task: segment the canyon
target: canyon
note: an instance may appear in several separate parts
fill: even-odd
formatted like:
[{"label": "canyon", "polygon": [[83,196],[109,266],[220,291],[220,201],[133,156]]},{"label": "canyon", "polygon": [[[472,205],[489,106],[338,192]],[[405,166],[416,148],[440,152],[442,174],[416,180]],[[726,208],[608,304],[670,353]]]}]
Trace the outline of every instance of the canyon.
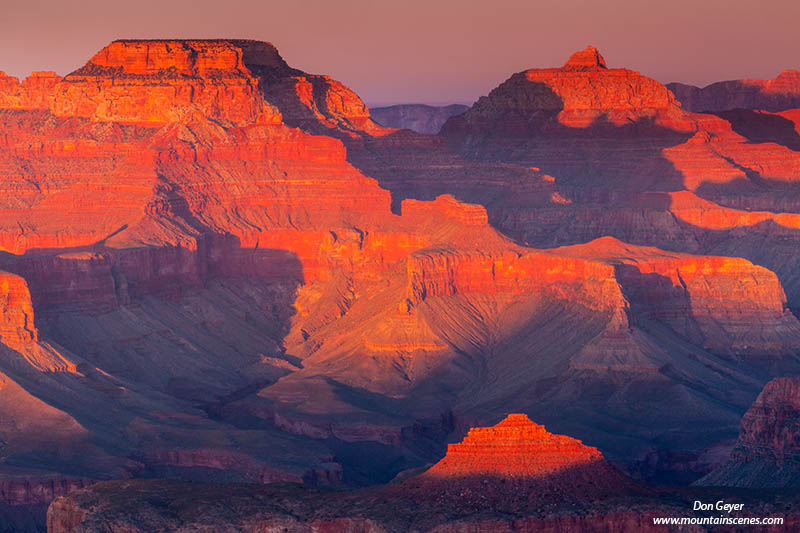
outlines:
[{"label": "canyon", "polygon": [[[640,482],[690,484],[752,449],[736,441],[742,417],[770,379],[800,372],[800,280],[796,250],[800,237],[800,117],[795,110],[744,109],[707,114],[691,112],[679,93],[635,71],[611,67],[593,46],[575,53],[559,68],[536,68],[514,74],[468,109],[447,118],[438,135],[381,125],[356,93],[337,80],[289,67],[273,45],[255,40],[115,40],[71,74],[36,73],[22,81],[0,74],[0,479],[0,504],[39,513],[51,498],[97,481],[114,480],[74,494],[138,499],[153,489],[171,499],[186,488],[178,482],[139,482],[135,478],[175,478],[213,484],[189,490],[198,499],[217,497],[222,483],[304,484],[306,488],[274,488],[315,516],[325,506],[356,505],[325,497],[321,508],[308,503],[318,489],[386,484],[401,472],[437,463],[415,479],[424,487],[438,472],[509,476],[502,456],[473,459],[467,450],[516,437],[546,447],[549,467],[511,462],[558,479],[552,465],[579,459],[640,497]],[[233,484],[256,511],[279,495]],[[85,514],[75,503],[54,520],[70,531]],[[557,438],[525,417],[512,417],[487,432],[466,429],[495,423],[511,412],[524,413],[565,438]],[[613,519],[632,528],[646,518],[613,505]],[[586,479],[582,474],[564,478],[565,489]],[[282,510],[268,520],[288,521]]]}]

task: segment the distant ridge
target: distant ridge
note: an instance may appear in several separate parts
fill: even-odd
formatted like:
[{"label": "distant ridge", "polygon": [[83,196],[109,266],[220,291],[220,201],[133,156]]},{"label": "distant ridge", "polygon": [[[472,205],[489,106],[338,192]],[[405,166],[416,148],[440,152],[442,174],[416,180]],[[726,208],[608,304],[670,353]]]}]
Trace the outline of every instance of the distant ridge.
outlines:
[{"label": "distant ridge", "polygon": [[425,134],[435,134],[439,132],[442,126],[450,117],[461,114],[468,110],[469,106],[461,104],[453,104],[445,106],[433,106],[422,104],[400,104],[391,106],[371,108],[371,116],[375,121],[384,126],[392,128],[408,129]]},{"label": "distant ridge", "polygon": [[712,112],[743,108],[776,112],[800,107],[800,70],[783,70],[778,76],[769,80],[748,79],[721,81],[702,88],[680,83],[669,83],[666,87],[673,92],[685,110],[695,112]]}]

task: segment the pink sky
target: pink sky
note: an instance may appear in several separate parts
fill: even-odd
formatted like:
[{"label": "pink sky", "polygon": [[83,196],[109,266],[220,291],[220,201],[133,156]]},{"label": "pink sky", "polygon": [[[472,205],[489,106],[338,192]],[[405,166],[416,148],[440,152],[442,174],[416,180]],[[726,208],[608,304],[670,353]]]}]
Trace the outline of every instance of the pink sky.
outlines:
[{"label": "pink sky", "polygon": [[407,0],[341,0],[131,0],[124,2],[109,0],[0,0],[0,70],[21,77],[34,70],[54,70],[63,75],[78,67],[109,41],[120,38],[249,38],[271,41],[291,65],[309,72],[329,74],[356,90],[368,104],[416,102],[433,103],[472,102],[515,72],[528,68],[558,66],[574,51],[590,44],[598,47],[611,67],[630,67],[663,82],[676,81],[702,85],[721,80],[746,77],[772,78],[785,68],[800,69],[800,0]]}]

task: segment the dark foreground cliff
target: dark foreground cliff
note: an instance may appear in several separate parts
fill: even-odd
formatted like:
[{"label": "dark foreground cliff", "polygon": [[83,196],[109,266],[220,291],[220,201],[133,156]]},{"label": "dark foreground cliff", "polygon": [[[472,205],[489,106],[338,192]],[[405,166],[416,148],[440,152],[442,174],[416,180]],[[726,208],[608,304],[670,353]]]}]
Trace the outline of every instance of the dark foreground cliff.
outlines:
[{"label": "dark foreground cliff", "polygon": [[[475,478],[467,484],[427,485],[417,477],[399,483],[377,488],[348,491],[316,490],[294,485],[208,485],[169,480],[145,480],[102,482],[54,501],[48,510],[48,531],[52,533],[206,531],[373,532],[464,532],[468,531],[523,532],[543,531],[612,532],[667,531],[666,526],[653,524],[654,517],[694,517],[717,516],[722,513],[692,512],[693,501],[744,503],[741,517],[781,517],[784,525],[770,527],[770,531],[796,531],[800,524],[800,503],[796,492],[754,491],[699,488],[652,488],[638,494],[624,491],[602,497],[579,499],[566,496],[559,501],[535,499],[515,507],[503,504],[510,494],[530,494],[540,487],[503,479]],[[683,526],[683,531],[703,531],[707,529],[697,526]]]},{"label": "dark foreground cliff", "polygon": [[410,472],[388,485],[352,491],[317,490],[289,484],[254,485],[206,485],[166,480],[106,481],[57,499],[48,510],[48,532],[55,533],[190,531],[241,531],[364,532],[417,531],[445,532],[470,531],[613,531],[617,532],[664,531],[664,526],[654,524],[653,518],[707,516],[713,513],[694,513],[694,501],[728,501],[745,505],[736,516],[778,516],[784,518],[784,525],[775,531],[787,531],[797,526],[797,494],[763,493],[714,489],[684,489],[652,487],[630,480],[605,461],[600,451],[566,435],[554,435],[522,414],[513,414],[491,428],[473,428],[461,443],[451,444],[445,457],[424,472]]}]

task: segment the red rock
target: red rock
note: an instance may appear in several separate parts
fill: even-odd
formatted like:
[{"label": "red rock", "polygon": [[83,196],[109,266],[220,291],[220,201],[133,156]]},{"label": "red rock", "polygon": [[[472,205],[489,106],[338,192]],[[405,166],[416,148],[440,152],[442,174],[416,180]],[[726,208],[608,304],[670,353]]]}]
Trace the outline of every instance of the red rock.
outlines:
[{"label": "red rock", "polygon": [[260,96],[258,80],[249,69],[285,64],[271,44],[255,41],[217,40],[154,40],[150,41],[115,41],[95,55],[85,66],[67,76],[57,85],[50,109],[56,116],[79,116],[101,121],[160,123],[175,121],[189,121],[197,115],[239,124],[252,123],[276,124],[281,122],[280,113]]},{"label": "red rock", "polygon": [[557,253],[569,256],[581,256],[616,264],[615,274],[634,319],[655,319],[667,325],[680,335],[699,345],[721,352],[746,353],[782,353],[795,349],[799,325],[788,310],[785,293],[775,274],[744,259],[680,254],[651,248],[630,246],[612,238],[602,238],[590,243],[556,249]]},{"label": "red rock", "polygon": [[221,72],[237,72],[246,73],[248,63],[260,66],[281,66],[286,65],[272,44],[254,41],[234,40],[120,40],[113,42],[90,59],[86,69],[93,70],[96,66],[101,71],[107,68],[112,76],[118,72],[122,75],[159,75],[169,71],[186,76],[199,77],[210,77]]},{"label": "red rock", "polygon": [[626,69],[607,69],[602,57],[596,49],[589,47],[573,55],[561,68],[532,69],[515,74],[473,105],[471,109],[462,115],[449,119],[441,133],[453,143],[462,138],[478,135],[484,130],[492,130],[493,135],[518,137],[535,132],[537,136],[560,135],[581,135],[580,131],[572,132],[563,128],[584,129],[593,126],[597,128],[621,127],[641,121],[640,131],[660,127],[689,132],[696,128],[682,110],[670,91],[656,81]]},{"label": "red rock", "polygon": [[[743,197],[757,189],[761,180],[767,180],[775,184],[786,184],[796,182],[800,166],[800,153],[793,149],[795,140],[786,139],[790,123],[776,115],[740,111],[720,114],[722,120],[704,119],[701,124],[702,132],[697,134],[687,143],[664,149],[663,154],[684,176],[684,186],[692,191],[701,187],[712,188],[716,185],[721,191],[716,194],[722,196],[726,187],[729,191],[727,195],[732,196],[738,192]],[[760,120],[769,120],[770,117],[781,125],[771,124],[766,128],[771,133],[766,139],[750,130],[759,127]],[[728,184],[722,189],[719,184]]]},{"label": "red rock", "polygon": [[670,194],[670,211],[680,219],[702,228],[721,230],[742,227],[751,227],[766,221],[770,221],[786,228],[800,228],[800,215],[793,213],[776,213],[768,211],[759,211],[739,209],[734,209],[716,204],[700,198],[686,191]]},{"label": "red rock", "polygon": [[404,217],[408,217],[417,221],[422,224],[428,223],[433,219],[442,220],[438,217],[453,220],[458,224],[466,226],[485,227],[489,225],[486,210],[483,206],[459,202],[453,197],[449,195],[438,196],[433,202],[422,202],[410,199],[403,201],[401,209]]},{"label": "red rock", "polygon": [[166,450],[148,450],[143,458],[148,465],[161,466],[165,465],[181,467],[214,469],[227,473],[235,472],[243,475],[244,479],[252,483],[269,483],[284,482],[303,483],[303,477],[255,460],[248,455],[225,449],[168,449]]},{"label": "red rock", "polygon": [[568,69],[607,68],[604,58],[602,56],[596,48],[592,46],[589,46],[584,50],[573,53],[561,68]]},{"label": "red rock", "polygon": [[603,461],[602,455],[598,449],[583,445],[580,441],[567,436],[550,434],[543,426],[533,423],[525,414],[510,414],[504,420],[489,428],[472,428],[461,443],[448,445],[447,455],[426,472],[426,477],[450,477],[495,476],[515,478],[538,478]]},{"label": "red rock", "polygon": [[316,134],[329,135],[342,138],[360,138],[363,134],[380,135],[393,131],[376,124],[371,118],[369,109],[355,92],[340,82],[328,76],[310,74],[291,68],[261,69],[261,82],[266,98],[277,106],[287,124]]},{"label": "red rock", "polygon": [[34,324],[34,313],[30,295],[26,281],[21,277],[5,272],[0,271],[0,342],[9,346],[18,346],[38,341],[38,333]]},{"label": "red rock", "polygon": [[33,72],[21,84],[17,78],[7,76],[4,72],[0,72],[0,108],[9,109],[48,109],[54,88],[62,78],[53,72]]},{"label": "red rock", "polygon": [[787,110],[777,113],[777,115],[790,120],[794,124],[794,128],[797,133],[800,134],[800,108],[794,109]]}]

